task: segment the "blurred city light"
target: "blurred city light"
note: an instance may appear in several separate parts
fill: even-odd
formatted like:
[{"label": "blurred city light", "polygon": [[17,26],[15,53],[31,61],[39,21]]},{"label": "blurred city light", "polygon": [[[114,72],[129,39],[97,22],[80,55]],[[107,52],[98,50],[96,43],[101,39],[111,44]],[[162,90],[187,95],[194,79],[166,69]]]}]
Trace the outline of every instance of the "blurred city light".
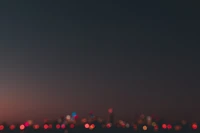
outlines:
[{"label": "blurred city light", "polygon": [[0,125],[0,130],[4,130],[4,125]]},{"label": "blurred city light", "polygon": [[22,124],[21,126],[20,124],[20,130],[24,130],[25,128],[26,127]]},{"label": "blurred city light", "polygon": [[152,126],[156,126],[156,123],[154,122],[152,122]]},{"label": "blurred city light", "polygon": [[170,124],[168,124],[167,127],[169,130],[172,129],[172,125]]},{"label": "blurred city light", "polygon": [[[44,130],[48,132],[54,131],[56,128],[58,131],[67,132],[69,131],[65,129],[69,127],[70,129],[75,128],[74,131],[76,131],[75,129],[80,126],[84,128],[92,130],[95,129],[99,129],[101,126],[105,131],[107,127],[112,129],[117,128],[125,130],[129,130],[130,124],[133,125],[133,130],[137,132],[142,130],[145,132],[152,131],[157,132],[155,131],[162,132],[169,132],[171,133],[175,131],[182,131],[186,130],[190,131],[192,129],[193,131],[198,129],[198,124],[196,123],[191,123],[187,125],[183,125],[186,124],[186,121],[177,121],[173,123],[169,123],[168,122],[164,120],[155,122],[155,119],[149,116],[144,116],[143,114],[139,116],[135,119],[135,122],[119,120],[115,122],[110,122],[110,120],[104,121],[106,120],[96,116],[92,118],[90,116],[87,118],[83,118],[79,120],[81,121],[76,121],[73,118],[77,116],[76,112],[72,112],[72,118],[69,114],[65,117],[61,117],[59,118],[61,123],[57,123],[59,122],[55,120],[50,120],[47,122],[42,124]],[[22,131],[20,132],[30,131],[31,128],[35,130],[40,128],[40,125],[36,124],[32,125],[33,121],[29,120],[18,126],[18,123],[17,126],[18,128],[14,124],[8,125],[4,123],[0,125],[0,131],[3,132],[11,131],[13,132],[17,131],[16,129],[20,129]],[[113,112],[113,111],[110,107],[110,111],[108,110],[109,113]],[[164,121],[168,123],[162,123],[164,122]],[[60,130],[58,129],[63,129],[65,130]],[[101,122],[98,120],[101,119]],[[128,129],[123,129],[123,128],[127,128]],[[113,127],[113,128],[110,127],[114,126]],[[95,128],[98,127],[100,127],[99,128]],[[108,114],[111,115],[113,114]]]},{"label": "blurred city light", "polygon": [[70,120],[71,118],[70,114],[69,116],[68,114],[66,117],[66,120]]},{"label": "blurred city light", "polygon": [[84,117],[81,121],[82,123],[86,123],[87,121],[86,117],[85,119]]},{"label": "blurred city light", "polygon": [[67,128],[66,127],[65,124],[62,124],[61,127],[63,129]]},{"label": "blurred city light", "polygon": [[195,123],[192,124],[192,129],[196,130],[198,127],[199,126]]},{"label": "blurred city light", "polygon": [[39,125],[38,124],[34,124],[36,125],[33,125],[33,127],[35,130],[39,129]]},{"label": "blurred city light", "polygon": [[27,122],[29,125],[29,126],[33,124],[33,121],[32,120],[28,120]]},{"label": "blurred city light", "polygon": [[48,119],[44,119],[44,123],[47,123],[48,121]]},{"label": "blurred city light", "polygon": [[49,128],[49,126],[50,125],[46,124],[43,126],[45,130]]},{"label": "blurred city light", "polygon": [[74,124],[70,124],[70,128],[74,128],[76,126]]},{"label": "blurred city light", "polygon": [[56,127],[56,129],[60,129],[61,125],[60,127],[60,124],[57,124]]},{"label": "blurred city light", "polygon": [[167,125],[166,124],[162,124],[162,128],[165,129],[167,128]]},{"label": "blurred city light", "polygon": [[126,128],[129,128],[130,126],[128,122],[126,125]]},{"label": "blurred city light", "polygon": [[25,127],[28,127],[29,125],[28,121],[27,123],[26,121],[24,124]]},{"label": "blurred city light", "polygon": [[9,129],[10,127],[10,130],[14,130],[15,129],[15,125],[10,125]]},{"label": "blurred city light", "polygon": [[62,123],[62,119],[60,117],[58,120],[58,123]]},{"label": "blurred city light", "polygon": [[137,130],[137,125],[135,123],[133,126],[134,130]]},{"label": "blurred city light", "polygon": [[106,126],[107,128],[111,128],[112,124],[110,123],[109,122]]},{"label": "blurred city light", "polygon": [[51,124],[50,123],[48,128],[51,129],[53,128],[53,125]]},{"label": "blurred city light", "polygon": [[85,126],[85,128],[89,128],[90,127],[88,123],[86,123]]},{"label": "blurred city light", "polygon": [[174,129],[177,131],[181,130],[182,127],[180,125],[176,125],[175,124]]},{"label": "blurred city light", "polygon": [[182,125],[186,125],[187,123],[187,121],[185,120],[183,120],[181,121]]},{"label": "blurred city light", "polygon": [[109,108],[108,111],[108,113],[111,113],[109,114],[113,113],[113,109],[111,108]]},{"label": "blurred city light", "polygon": [[147,130],[147,126],[145,124],[143,127],[144,132],[145,131]]},{"label": "blurred city light", "polygon": [[93,125],[92,123],[89,127],[90,130],[93,130],[95,127],[94,123]]},{"label": "blurred city light", "polygon": [[155,132],[156,130],[157,132],[159,128],[156,124],[154,127]]},{"label": "blurred city light", "polygon": [[72,112],[71,116],[72,116],[73,119],[76,119],[77,115],[77,113],[76,112]]}]

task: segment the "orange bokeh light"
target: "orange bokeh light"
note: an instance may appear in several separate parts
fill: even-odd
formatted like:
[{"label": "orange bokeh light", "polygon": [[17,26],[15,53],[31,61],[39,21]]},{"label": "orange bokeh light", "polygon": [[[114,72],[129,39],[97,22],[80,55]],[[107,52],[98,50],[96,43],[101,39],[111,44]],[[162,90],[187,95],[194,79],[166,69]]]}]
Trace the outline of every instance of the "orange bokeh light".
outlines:
[{"label": "orange bokeh light", "polygon": [[90,126],[89,128],[91,129],[91,130],[95,128],[95,125],[93,124],[91,125]]},{"label": "orange bokeh light", "polygon": [[93,128],[91,129],[95,128],[95,126],[93,123],[91,126],[90,124],[90,128]]},{"label": "orange bokeh light", "polygon": [[148,129],[146,125],[144,125],[143,128],[144,132],[145,131]]}]

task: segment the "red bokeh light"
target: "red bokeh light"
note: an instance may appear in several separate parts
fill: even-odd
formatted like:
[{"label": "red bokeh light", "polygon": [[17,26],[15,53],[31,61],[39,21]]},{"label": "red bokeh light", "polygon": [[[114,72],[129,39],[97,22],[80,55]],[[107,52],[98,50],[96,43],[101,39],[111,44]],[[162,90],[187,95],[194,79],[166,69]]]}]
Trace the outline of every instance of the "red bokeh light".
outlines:
[{"label": "red bokeh light", "polygon": [[111,113],[109,114],[113,113],[113,109],[111,108],[109,108],[108,111],[108,113]]},{"label": "red bokeh light", "polygon": [[93,111],[91,111],[90,110],[89,115],[93,115]]},{"label": "red bokeh light", "polygon": [[93,129],[94,127],[95,129],[95,125],[93,123],[90,127]]},{"label": "red bokeh light", "polygon": [[35,129],[39,129],[39,125],[37,124],[32,127]]},{"label": "red bokeh light", "polygon": [[85,124],[85,128],[89,128],[89,124]]},{"label": "red bokeh light", "polygon": [[62,124],[61,127],[63,129],[67,128],[66,127],[65,124]]},{"label": "red bokeh light", "polygon": [[74,128],[75,127],[73,123],[72,125],[71,123],[70,128]]},{"label": "red bokeh light", "polygon": [[109,122],[106,126],[107,128],[111,128],[111,124]]},{"label": "red bokeh light", "polygon": [[25,127],[28,127],[29,125],[28,121],[27,123],[26,121],[24,124]]},{"label": "red bokeh light", "polygon": [[78,119],[78,115],[74,116],[74,119],[77,120]]},{"label": "red bokeh light", "polygon": [[167,125],[166,124],[162,124],[162,128],[165,129],[167,128]]},{"label": "red bokeh light", "polygon": [[159,129],[157,125],[155,125],[154,127],[154,131],[155,129],[157,131]]},{"label": "red bokeh light", "polygon": [[170,124],[168,124],[167,127],[169,130],[172,129],[172,125]]},{"label": "red bokeh light", "polygon": [[61,125],[60,127],[60,124],[57,124],[56,127],[56,129],[60,129]]},{"label": "red bokeh light", "polygon": [[193,124],[192,125],[192,129],[196,130],[198,127],[199,126],[195,123]]},{"label": "red bokeh light", "polygon": [[53,128],[52,124],[49,124],[49,129],[52,129]]},{"label": "red bokeh light", "polygon": [[47,123],[48,121],[48,119],[44,119],[44,123]]},{"label": "red bokeh light", "polygon": [[4,130],[4,125],[0,125],[0,130]]},{"label": "red bokeh light", "polygon": [[137,130],[137,125],[134,124],[133,126],[134,130]]},{"label": "red bokeh light", "polygon": [[15,129],[15,125],[10,125],[9,129],[10,127],[10,130],[14,130]]},{"label": "red bokeh light", "polygon": [[48,124],[46,124],[43,126],[45,130],[49,128]]},{"label": "red bokeh light", "polygon": [[25,128],[26,127],[22,124],[21,126],[20,124],[20,130],[24,130]]}]

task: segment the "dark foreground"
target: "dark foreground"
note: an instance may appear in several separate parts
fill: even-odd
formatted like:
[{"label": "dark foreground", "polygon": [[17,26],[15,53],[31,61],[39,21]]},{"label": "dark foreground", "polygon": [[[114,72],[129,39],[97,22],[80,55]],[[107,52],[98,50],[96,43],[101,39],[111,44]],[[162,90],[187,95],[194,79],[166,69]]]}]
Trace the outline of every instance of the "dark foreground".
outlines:
[{"label": "dark foreground", "polygon": [[200,130],[184,129],[179,130],[177,131],[173,129],[171,130],[165,130],[161,129],[157,131],[156,131],[152,129],[146,130],[138,129],[140,130],[135,130],[131,128],[108,128],[97,128],[92,130],[83,128],[81,127],[75,127],[77,128],[69,129],[71,128],[67,129],[40,129],[36,130],[32,129],[18,130],[12,130],[14,131],[8,130],[0,131],[0,133],[200,133]]}]

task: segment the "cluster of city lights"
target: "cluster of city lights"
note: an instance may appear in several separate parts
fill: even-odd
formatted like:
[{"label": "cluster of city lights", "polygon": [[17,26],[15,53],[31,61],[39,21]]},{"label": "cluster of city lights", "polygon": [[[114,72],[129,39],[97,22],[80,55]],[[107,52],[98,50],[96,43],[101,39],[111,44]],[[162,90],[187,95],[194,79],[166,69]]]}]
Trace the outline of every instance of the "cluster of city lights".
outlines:
[{"label": "cluster of city lights", "polygon": [[[52,124],[45,124],[42,126],[38,125],[40,124],[35,124],[32,126],[25,126],[25,124],[22,124],[18,126],[14,125],[10,125],[9,128],[9,130],[14,130],[18,129],[21,130],[25,130],[27,128],[32,128],[36,130],[41,129],[47,130],[48,129],[53,129],[54,128]],[[66,125],[64,124],[56,124],[55,127],[57,129],[66,129]],[[0,131],[1,131],[5,130],[6,126],[2,125],[0,125]],[[70,124],[69,128],[75,128],[75,125],[74,124]]]},{"label": "cluster of city lights", "polygon": [[[25,124],[22,124],[18,126],[14,125],[10,125],[9,128],[10,130],[14,130],[18,129],[21,130],[25,130],[27,128],[32,128],[36,130],[41,129],[47,130],[50,129],[63,129],[63,130],[68,128],[72,129],[75,128],[75,124],[66,125],[64,124],[55,124],[57,125],[49,124],[45,124],[42,126],[38,125],[40,124],[35,124],[31,126],[29,126]],[[176,125],[172,126],[171,124],[163,124],[159,127],[158,125],[154,123],[155,124],[151,126],[145,125],[143,125],[142,128],[141,127],[140,125],[135,124],[134,123],[132,127],[135,131],[143,129],[141,130],[145,130],[144,131],[148,130],[148,128],[153,127],[154,129],[154,131],[158,131],[159,129],[166,130],[171,130],[180,131],[182,129],[182,125]],[[96,125],[94,124],[85,123],[84,126],[85,130],[86,129],[92,130],[95,129]],[[102,128],[111,128],[112,126],[111,122],[106,124],[102,124]],[[191,129],[196,130],[198,129],[198,125],[197,123],[193,123],[192,125],[191,123]],[[121,125],[122,128],[131,128],[130,124],[126,124],[125,126]],[[5,130],[5,126],[4,125],[0,125],[0,131],[1,131]],[[142,129],[138,129],[140,128]]]},{"label": "cluster of city lights", "polygon": [[76,112],[72,112],[71,115],[66,115],[66,117],[60,117],[57,121],[56,123],[52,124],[49,120],[45,119],[43,125],[35,124],[34,124],[32,120],[29,120],[24,123],[20,125],[16,125],[12,124],[8,126],[4,125],[5,124],[0,125],[0,131],[9,130],[19,130],[23,131],[24,130],[29,129],[40,130],[38,129],[47,130],[55,129],[58,130],[64,130],[73,129],[76,127],[81,127],[86,129],[87,130],[93,130],[98,127],[106,129],[113,128],[111,127],[118,128],[123,128],[132,129],[136,131],[142,131],[140,130],[147,131],[151,131],[168,130],[179,131],[186,127],[193,130],[198,130],[199,127],[197,123],[188,124],[185,120],[181,121],[181,124],[176,124],[162,123],[154,116],[146,116],[142,114],[137,118],[135,123],[129,123],[122,120],[120,120],[114,123],[112,119],[113,117],[113,110],[111,107],[108,111],[109,116],[111,116],[107,122],[102,120],[103,119],[96,117],[91,111],[89,114],[89,118],[85,118],[81,119],[81,123],[77,124],[78,118],[78,116]]}]

